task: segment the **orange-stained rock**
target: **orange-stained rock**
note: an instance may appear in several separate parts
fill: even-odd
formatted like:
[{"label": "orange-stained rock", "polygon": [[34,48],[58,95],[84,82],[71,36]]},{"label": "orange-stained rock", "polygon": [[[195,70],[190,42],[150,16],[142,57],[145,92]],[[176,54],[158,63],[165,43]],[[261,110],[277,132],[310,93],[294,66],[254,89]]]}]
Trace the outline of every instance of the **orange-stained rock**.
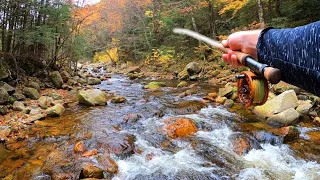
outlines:
[{"label": "orange-stained rock", "polygon": [[256,139],[254,139],[254,138],[241,133],[232,133],[228,138],[231,142],[232,143],[232,147],[233,151],[239,155],[243,155],[249,152],[250,150],[255,149],[261,149],[261,147]]},{"label": "orange-stained rock", "polygon": [[95,149],[91,149],[93,150],[89,150],[82,153],[83,158],[84,157],[88,157],[98,154],[98,151]]},{"label": "orange-stained rock", "polygon": [[80,141],[76,143],[74,147],[74,151],[77,152],[84,152],[85,150],[85,145],[83,141]]},{"label": "orange-stained rock", "polygon": [[191,119],[183,118],[171,118],[167,120],[165,120],[166,126],[166,131],[167,135],[171,138],[186,137],[184,136],[192,135],[198,131],[198,130],[195,124]]},{"label": "orange-stained rock", "polygon": [[319,146],[320,142],[320,131],[311,131],[306,133],[310,138],[309,142],[310,141],[314,143],[314,144],[318,144]]},{"label": "orange-stained rock", "polygon": [[118,165],[115,160],[114,160],[109,157],[107,158],[106,158],[104,162],[102,164],[107,172],[114,174],[116,174],[118,171]]},{"label": "orange-stained rock", "polygon": [[216,98],[218,96],[217,92],[212,92],[214,93],[209,93],[208,96],[214,98]]}]

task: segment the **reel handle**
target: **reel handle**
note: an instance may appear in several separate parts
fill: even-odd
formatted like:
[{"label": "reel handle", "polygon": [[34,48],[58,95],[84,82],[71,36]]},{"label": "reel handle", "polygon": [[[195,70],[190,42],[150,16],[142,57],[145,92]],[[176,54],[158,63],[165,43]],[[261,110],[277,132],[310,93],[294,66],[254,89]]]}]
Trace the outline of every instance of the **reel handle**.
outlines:
[{"label": "reel handle", "polygon": [[[264,77],[272,84],[277,84],[281,79],[281,72],[279,69],[271,67],[265,64],[260,63],[255,60],[248,54],[243,53],[239,51],[234,51],[237,58],[242,64],[248,67],[253,71],[258,74]],[[220,46],[218,48],[225,53],[229,53],[227,52],[231,50],[229,48],[225,48],[221,43]]]}]

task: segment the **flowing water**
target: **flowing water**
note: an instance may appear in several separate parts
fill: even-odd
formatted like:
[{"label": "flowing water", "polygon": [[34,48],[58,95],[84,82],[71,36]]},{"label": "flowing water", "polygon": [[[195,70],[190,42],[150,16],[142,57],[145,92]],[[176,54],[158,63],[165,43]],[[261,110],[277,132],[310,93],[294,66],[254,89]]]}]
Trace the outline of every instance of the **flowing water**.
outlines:
[{"label": "flowing water", "polygon": [[[108,80],[101,83],[97,88],[126,97],[127,102],[120,104],[109,103],[103,107],[88,107],[78,106],[68,109],[61,118],[51,118],[38,122],[26,129],[28,138],[0,145],[0,178],[11,179],[79,179],[83,163],[90,162],[101,168],[101,157],[110,156],[117,162],[119,169],[117,174],[110,178],[115,180],[130,179],[139,179],[143,180],[156,179],[264,179],[320,179],[320,168],[319,159],[303,158],[288,145],[282,143],[283,139],[273,134],[262,131],[255,132],[265,137],[258,142],[262,148],[253,149],[243,156],[238,155],[233,151],[230,136],[241,132],[246,133],[240,126],[247,121],[255,119],[245,113],[233,113],[222,107],[211,104],[207,105],[201,102],[201,97],[217,88],[203,84],[198,86],[198,94],[179,99],[179,94],[186,90],[173,88],[178,83],[174,81],[166,81],[169,86],[155,91],[143,90],[144,81],[131,81],[120,75],[114,75]],[[169,139],[163,130],[165,120],[172,117],[183,117],[192,119],[200,130],[193,136],[177,139]],[[83,140],[88,149],[98,149],[98,155],[87,158],[73,152],[74,143]],[[124,122],[123,118],[132,113],[140,114],[141,118],[135,122]],[[117,147],[126,147],[123,153],[112,153],[105,148],[111,144]],[[127,144],[131,136],[135,144],[133,150]],[[302,128],[301,132],[306,130]]]}]

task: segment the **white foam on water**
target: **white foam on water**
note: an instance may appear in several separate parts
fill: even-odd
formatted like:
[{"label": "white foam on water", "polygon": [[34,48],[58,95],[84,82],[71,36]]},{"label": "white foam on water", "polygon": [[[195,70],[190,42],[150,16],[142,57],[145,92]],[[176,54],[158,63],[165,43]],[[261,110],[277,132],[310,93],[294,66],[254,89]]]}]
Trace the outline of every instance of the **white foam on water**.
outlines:
[{"label": "white foam on water", "polygon": [[[143,150],[143,154],[135,154],[125,160],[120,160],[117,162],[119,167],[119,175],[113,178],[115,180],[130,179],[134,179],[138,175],[149,175],[156,172],[160,172],[165,175],[169,176],[179,171],[187,170],[194,170],[198,172],[210,172],[215,169],[212,167],[204,167],[204,164],[209,164],[209,162],[206,162],[203,158],[199,157],[196,153],[190,146],[175,153],[166,152],[152,146],[149,146],[147,142],[138,137],[137,138],[136,145]],[[146,156],[152,152],[153,156],[151,160],[147,160]]]},{"label": "white foam on water", "polygon": [[320,131],[320,127],[309,128],[305,127],[297,127],[297,129],[298,129],[300,133],[299,137],[306,140],[308,140],[311,138],[305,133],[312,131]]},{"label": "white foam on water", "polygon": [[196,136],[209,141],[211,143],[229,152],[232,152],[231,148],[232,146],[231,142],[228,140],[228,136],[232,134],[232,130],[225,126],[226,127],[221,127],[220,129],[216,129],[212,131],[208,132],[200,131],[197,132]]},{"label": "white foam on water", "polygon": [[[253,166],[253,167],[242,170],[239,175],[239,179],[244,180],[251,178],[252,171],[258,171],[258,170],[266,172],[273,178],[280,179],[293,179],[297,180],[316,179],[320,179],[320,165],[315,162],[307,161],[293,157],[291,151],[287,145],[277,146],[273,146],[269,144],[264,144],[262,150],[252,150],[246,155],[243,158],[248,162],[249,166]],[[257,179],[263,179],[267,174],[263,174]]]},{"label": "white foam on water", "polygon": [[243,180],[269,180],[269,178],[262,172],[264,171],[258,168],[247,168],[243,170],[240,173],[238,178],[236,179]]}]

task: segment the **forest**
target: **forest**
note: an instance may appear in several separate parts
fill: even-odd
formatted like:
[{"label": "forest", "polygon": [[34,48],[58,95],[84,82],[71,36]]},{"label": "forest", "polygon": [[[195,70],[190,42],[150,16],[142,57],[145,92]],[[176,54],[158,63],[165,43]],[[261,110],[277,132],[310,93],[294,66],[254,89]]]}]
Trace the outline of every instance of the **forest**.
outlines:
[{"label": "forest", "polygon": [[187,59],[192,57],[205,58],[210,48],[190,38],[178,36],[172,33],[173,27],[180,27],[194,30],[215,39],[221,40],[234,31],[249,29],[256,29],[271,26],[278,28],[299,26],[319,20],[320,14],[319,8],[320,2],[316,0],[238,0],[234,1],[228,0],[184,0],[180,1],[160,0],[151,1],[133,0],[103,0],[98,4],[82,6],[83,2],[74,3],[70,0],[19,0],[15,1],[1,0],[0,12],[1,16],[0,22],[1,28],[1,62],[11,66],[13,76],[18,72],[34,75],[38,69],[49,71],[60,67],[69,68],[75,67],[75,63],[79,61],[94,61],[119,60],[124,62],[129,61],[144,61],[155,53],[160,55],[163,61],[175,61],[180,55]]}]

